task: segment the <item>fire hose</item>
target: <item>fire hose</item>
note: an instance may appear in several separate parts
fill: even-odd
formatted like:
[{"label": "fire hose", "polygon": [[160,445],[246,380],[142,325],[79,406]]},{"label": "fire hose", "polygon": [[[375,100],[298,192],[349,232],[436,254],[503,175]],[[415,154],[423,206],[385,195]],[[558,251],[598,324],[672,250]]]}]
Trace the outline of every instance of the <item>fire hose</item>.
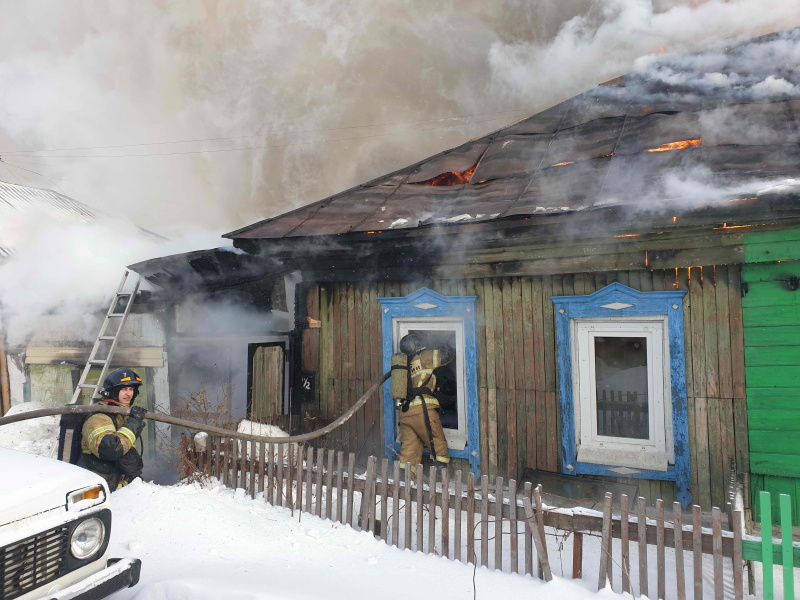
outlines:
[{"label": "fire hose", "polygon": [[[390,376],[387,372],[381,380],[373,384],[356,402],[352,407],[331,423],[311,433],[286,437],[277,437],[261,436],[241,433],[227,429],[173,417],[165,414],[147,412],[144,418],[159,422],[184,427],[190,429],[247,441],[262,441],[266,443],[301,443],[321,437],[343,425],[356,413]],[[0,426],[30,419],[67,414],[79,414],[101,412],[108,414],[115,414],[128,415],[131,408],[94,404],[96,405],[69,405],[31,411],[10,416],[0,417]]]}]

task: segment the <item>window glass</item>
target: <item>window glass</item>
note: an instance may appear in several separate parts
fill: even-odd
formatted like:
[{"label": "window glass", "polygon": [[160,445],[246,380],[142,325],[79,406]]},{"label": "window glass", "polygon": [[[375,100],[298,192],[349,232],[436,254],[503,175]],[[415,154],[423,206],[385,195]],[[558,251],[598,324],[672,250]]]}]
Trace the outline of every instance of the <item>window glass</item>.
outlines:
[{"label": "window glass", "polygon": [[649,424],[648,376],[647,353],[647,337],[630,337],[594,336],[597,434],[603,436],[637,439],[650,439]]}]

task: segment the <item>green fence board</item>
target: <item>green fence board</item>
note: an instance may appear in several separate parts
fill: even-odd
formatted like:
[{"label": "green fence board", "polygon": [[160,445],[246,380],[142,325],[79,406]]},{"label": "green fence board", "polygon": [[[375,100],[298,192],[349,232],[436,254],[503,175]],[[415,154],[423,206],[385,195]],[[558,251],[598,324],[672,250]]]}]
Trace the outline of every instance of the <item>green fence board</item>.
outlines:
[{"label": "green fence board", "polygon": [[753,450],[751,441],[750,468],[752,473],[768,475],[774,475],[786,478],[800,477],[800,456],[787,454],[771,453]]},{"label": "green fence board", "polygon": [[780,242],[785,241],[800,240],[800,228],[794,228],[790,229],[786,229],[766,231],[754,231],[746,233],[744,237],[744,242],[748,244]]},{"label": "green fence board", "polygon": [[766,306],[750,308],[746,309],[744,313],[746,316],[746,327],[751,326],[794,326],[792,327],[800,326],[800,307],[795,306]]},{"label": "green fence board", "polygon": [[800,254],[800,241],[796,240],[791,240],[787,241],[779,241],[768,243],[745,244],[745,261],[749,263],[772,262],[782,260],[789,260],[796,259]]},{"label": "green fence board", "polygon": [[755,452],[797,455],[798,440],[795,436],[775,435],[773,432],[752,430],[751,427],[750,436],[750,445],[751,453]]},{"label": "green fence board", "polygon": [[800,366],[778,366],[772,367],[756,366],[746,368],[746,379],[748,386],[760,387],[791,388],[797,388],[798,382],[800,382]]},{"label": "green fence board", "polygon": [[785,345],[798,343],[798,328],[794,327],[778,326],[754,326],[749,323],[748,316],[749,310],[743,311],[744,324],[744,333],[745,347],[755,347],[760,346],[767,347],[775,345]]},{"label": "green fence board", "polygon": [[[748,367],[753,366],[795,366],[800,365],[800,346],[794,345],[774,345],[767,347],[745,347],[745,363]],[[796,384],[800,387],[800,381]]]},{"label": "green fence board", "polygon": [[800,410],[757,410],[751,409],[748,415],[748,422],[751,431],[778,432],[792,432],[797,434],[794,440],[800,440]]},{"label": "green fence board", "polygon": [[743,265],[741,271],[742,281],[748,283],[749,287],[753,284],[768,282],[773,282],[775,279],[784,277],[787,274],[800,274],[800,259],[794,259],[771,263],[747,264]]}]

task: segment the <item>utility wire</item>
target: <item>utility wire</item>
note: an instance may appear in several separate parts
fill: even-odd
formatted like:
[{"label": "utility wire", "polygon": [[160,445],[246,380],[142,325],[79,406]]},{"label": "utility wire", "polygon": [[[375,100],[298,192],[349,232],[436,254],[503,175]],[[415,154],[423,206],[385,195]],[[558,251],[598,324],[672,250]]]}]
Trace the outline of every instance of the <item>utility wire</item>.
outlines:
[{"label": "utility wire", "polygon": [[[380,123],[376,124],[292,131],[277,132],[265,135],[267,137],[275,137],[287,135],[293,135],[357,129],[436,122],[458,119],[467,119],[471,117],[498,114],[529,112],[536,109],[522,109],[520,110],[487,112],[432,119],[427,119],[411,121],[403,121]],[[8,151],[0,153],[7,155],[18,155],[25,156],[32,153],[45,152],[103,149],[123,148],[175,144],[231,140],[258,137],[262,137],[262,133],[238,136],[205,138],[145,143],[82,147]],[[503,117],[489,120],[497,120]]]},{"label": "utility wire", "polygon": [[[151,153],[108,155],[60,155],[38,156],[33,157],[29,156],[23,156],[29,158],[47,159],[56,158],[117,158],[170,156],[217,153],[288,147],[307,144],[309,142],[294,142],[283,144],[272,144],[234,148],[191,151],[175,152]],[[391,133],[380,134],[321,140],[320,143],[326,143],[348,141],[383,137],[389,135],[394,135]],[[505,116],[497,118],[445,126],[423,129],[417,132],[423,132],[454,127],[484,123],[500,120],[506,120]],[[27,163],[30,164],[45,164],[43,163]]]}]

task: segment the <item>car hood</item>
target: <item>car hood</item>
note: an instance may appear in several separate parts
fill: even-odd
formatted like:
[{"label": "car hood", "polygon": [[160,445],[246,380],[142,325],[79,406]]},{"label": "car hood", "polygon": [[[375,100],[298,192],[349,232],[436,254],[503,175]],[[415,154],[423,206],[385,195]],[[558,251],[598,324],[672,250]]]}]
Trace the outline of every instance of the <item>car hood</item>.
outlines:
[{"label": "car hood", "polygon": [[26,517],[57,508],[66,509],[66,497],[70,492],[83,488],[104,483],[102,478],[88,470],[54,459],[25,453],[0,447],[0,527]]}]

